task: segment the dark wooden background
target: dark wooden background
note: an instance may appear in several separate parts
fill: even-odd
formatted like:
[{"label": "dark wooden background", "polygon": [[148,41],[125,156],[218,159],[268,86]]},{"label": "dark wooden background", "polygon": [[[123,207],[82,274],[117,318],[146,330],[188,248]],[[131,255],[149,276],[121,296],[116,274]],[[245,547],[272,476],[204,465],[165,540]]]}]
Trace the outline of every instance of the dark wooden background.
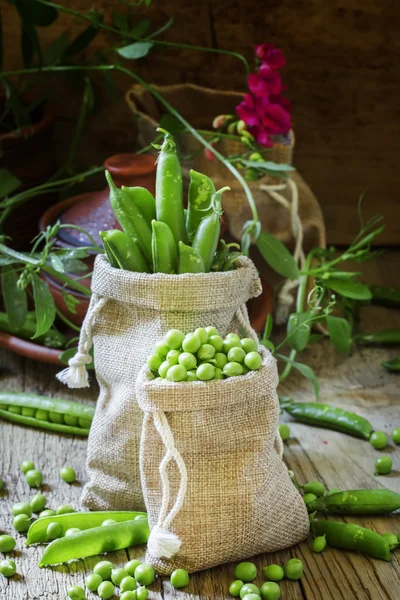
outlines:
[{"label": "dark wooden background", "polygon": [[[162,36],[165,40],[223,48],[239,52],[252,60],[254,43],[271,42],[284,49],[288,63],[282,74],[293,106],[293,118],[296,137],[295,164],[315,192],[323,208],[328,230],[328,240],[336,244],[350,242],[357,228],[356,202],[360,194],[366,190],[365,210],[367,215],[383,213],[388,228],[380,241],[385,244],[400,243],[399,208],[400,167],[399,163],[400,137],[400,7],[398,0],[303,0],[202,0],[195,2],[153,0],[151,7],[138,9],[138,14],[147,13],[155,29],[173,15],[175,24]],[[129,64],[149,82],[163,84],[191,82],[215,88],[245,90],[244,72],[240,62],[232,58],[178,49],[152,52],[147,58]],[[132,118],[122,99],[113,105],[104,96],[88,121],[80,153],[81,166],[98,163],[111,153],[130,150],[134,144]],[[47,80],[49,98],[59,119],[58,138],[59,152],[67,145],[78,103],[78,87],[53,76]],[[3,2],[1,6],[5,39],[5,65],[6,69],[20,66],[19,27],[14,7]],[[85,27],[79,20],[63,14],[52,27],[40,30],[44,47],[64,29],[69,29],[71,36]],[[117,0],[96,0],[90,4],[85,0],[60,1],[63,5],[86,12],[92,5],[104,12],[107,22],[115,8],[124,8]],[[97,36],[88,53],[92,56],[95,50],[117,42],[113,37]],[[130,84],[120,77],[117,84],[122,91]]]}]

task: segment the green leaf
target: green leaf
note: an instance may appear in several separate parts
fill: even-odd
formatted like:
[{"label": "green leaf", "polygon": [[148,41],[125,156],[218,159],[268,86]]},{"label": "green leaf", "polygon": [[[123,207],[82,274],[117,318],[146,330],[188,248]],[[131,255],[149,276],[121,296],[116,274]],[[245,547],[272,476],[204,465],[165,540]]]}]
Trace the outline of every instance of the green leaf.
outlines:
[{"label": "green leaf", "polygon": [[287,342],[289,346],[298,352],[302,352],[308,344],[311,331],[310,323],[306,322],[310,320],[310,314],[307,310],[303,312],[294,313],[289,316],[287,327]]},{"label": "green leaf", "polygon": [[44,61],[45,65],[51,66],[57,64],[60,60],[62,56],[65,52],[68,45],[68,32],[64,31],[49,45],[43,53]]},{"label": "green leaf", "polygon": [[36,324],[36,331],[33,339],[45,334],[50,328],[53,325],[56,314],[56,310],[54,300],[46,283],[34,272],[32,278],[33,292],[35,308]]},{"label": "green leaf", "polygon": [[326,281],[326,286],[330,289],[339,294],[346,297],[351,298],[358,300],[369,300],[373,297],[368,287],[368,286],[356,280],[345,280],[332,278]]},{"label": "green leaf", "polygon": [[49,259],[50,261],[51,266],[57,271],[62,273],[65,272],[65,266],[63,262],[60,258],[60,257],[55,254],[51,254]]},{"label": "green leaf", "polygon": [[264,259],[276,272],[289,279],[297,279],[300,275],[298,268],[292,256],[287,248],[277,239],[268,233],[262,231],[257,239],[256,243],[257,247]]},{"label": "green leaf", "polygon": [[6,169],[2,168],[0,171],[0,197],[3,198],[7,196],[18,188],[22,183],[16,176]]},{"label": "green leaf", "polygon": [[130,34],[136,37],[141,37],[145,35],[148,30],[151,23],[151,21],[150,20],[146,18],[142,18],[137,21],[130,30]]},{"label": "green leaf", "polygon": [[20,290],[17,285],[19,276],[16,270],[11,266],[5,266],[2,271],[2,294],[11,329],[15,331],[22,327],[25,321],[27,314],[27,299],[25,290]]},{"label": "green leaf", "polygon": [[0,76],[0,78],[3,83],[6,92],[6,96],[7,102],[6,108],[12,111],[16,121],[18,129],[26,125],[30,125],[31,121],[27,112],[24,106],[20,100],[18,95],[11,83],[3,77]]},{"label": "green leaf", "polygon": [[69,45],[65,50],[62,56],[62,62],[68,62],[72,57],[81,52],[91,43],[96,36],[99,30],[91,25],[81,32]]},{"label": "green leaf", "polygon": [[252,167],[263,170],[267,170],[273,172],[278,171],[282,171],[287,172],[297,170],[292,166],[287,164],[281,163],[276,163],[272,161],[259,161],[241,160],[245,166]]},{"label": "green leaf", "polygon": [[327,325],[329,334],[333,344],[337,350],[341,352],[348,353],[350,350],[352,342],[352,338],[350,325],[346,319],[330,315],[327,315],[326,320]]},{"label": "green leaf", "polygon": [[287,357],[278,353],[276,356],[281,359],[290,364],[296,369],[305,377],[311,381],[313,385],[316,398],[318,401],[320,389],[320,385],[319,381],[314,372],[312,368],[307,365],[294,361],[292,361]]},{"label": "green leaf", "polygon": [[269,313],[267,317],[266,321],[262,338],[262,342],[263,341],[269,340],[272,330],[273,326],[273,317],[271,313]]},{"label": "green leaf", "polygon": [[129,21],[127,13],[118,10],[114,10],[112,14],[112,22],[114,27],[122,32],[127,32],[129,28]]},{"label": "green leaf", "polygon": [[124,58],[134,60],[145,57],[153,46],[153,43],[149,42],[136,42],[129,45],[116,49],[117,53]]}]

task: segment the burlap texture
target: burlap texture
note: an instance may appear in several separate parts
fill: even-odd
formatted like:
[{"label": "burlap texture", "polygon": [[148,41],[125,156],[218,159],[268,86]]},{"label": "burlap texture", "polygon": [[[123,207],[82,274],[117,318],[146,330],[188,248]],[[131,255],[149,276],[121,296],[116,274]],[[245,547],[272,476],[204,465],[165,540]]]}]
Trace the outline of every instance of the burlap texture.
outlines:
[{"label": "burlap texture", "polygon": [[[201,144],[191,134],[178,134],[177,139],[181,153],[184,183],[188,186],[190,167],[209,176],[213,181],[217,189],[229,185],[232,191],[223,195],[224,212],[231,233],[236,239],[240,239],[242,227],[247,220],[251,219],[251,212],[243,189],[238,181],[218,160],[212,161],[207,160],[203,153]],[[180,84],[169,86],[152,86],[196,128],[210,130],[214,117],[220,114],[234,114],[236,105],[241,101],[243,94],[231,91],[214,90],[190,84]],[[283,182],[268,175],[259,180],[248,184],[253,194],[263,229],[290,246],[294,244],[290,212],[259,187]],[[297,186],[299,193],[299,215],[303,226],[304,238],[303,248],[306,252],[313,248],[326,246],[326,236],[323,215],[315,195],[299,173],[295,171],[290,176]],[[137,120],[137,138],[140,146],[145,146],[155,139],[161,117],[166,111],[164,107],[156,101],[150,93],[140,85],[134,84],[126,93],[127,102]],[[295,139],[292,130],[288,135],[275,137],[275,142],[266,159],[279,163],[292,164]],[[215,148],[225,156],[243,153],[245,147],[238,141],[224,139],[215,144]],[[292,199],[288,188],[281,193],[286,200]]]},{"label": "burlap texture", "polygon": [[[175,445],[186,465],[188,476],[188,486],[183,506],[169,529],[178,535],[183,542],[180,551],[170,559],[159,559],[147,553],[146,559],[160,574],[169,574],[176,568],[183,568],[191,572],[246,558],[262,552],[272,552],[292,545],[306,538],[309,530],[309,519],[303,500],[289,478],[287,469],[278,454],[274,444],[279,420],[279,404],[276,390],[278,382],[276,362],[269,351],[262,349],[263,361],[261,368],[244,376],[208,382],[173,383],[156,380],[146,367],[140,371],[137,383],[137,401],[144,413],[141,441],[140,460],[142,483],[146,506],[151,528],[157,523],[162,499],[159,465],[165,454],[165,448],[154,425],[153,416],[156,411],[164,411],[174,437]],[[171,490],[171,506],[178,491],[180,478],[176,464],[171,462],[168,472]]]},{"label": "burlap texture", "polygon": [[261,286],[257,272],[251,260],[243,258],[236,262],[236,268],[229,272],[175,275],[135,273],[112,268],[103,254],[96,257],[92,283],[92,292],[99,298],[108,298],[107,302],[95,320],[93,338],[96,375],[100,386],[100,392],[89,436],[87,455],[87,469],[89,480],[82,493],[82,503],[93,510],[107,510],[142,509],[144,505],[139,472],[139,449],[142,419],[142,413],[135,400],[135,382],[140,369],[145,363],[155,344],[171,328],[178,328],[188,333],[198,327],[211,325],[217,327],[223,336],[230,331],[239,331],[240,316],[236,312],[244,307],[247,300],[260,294]]}]

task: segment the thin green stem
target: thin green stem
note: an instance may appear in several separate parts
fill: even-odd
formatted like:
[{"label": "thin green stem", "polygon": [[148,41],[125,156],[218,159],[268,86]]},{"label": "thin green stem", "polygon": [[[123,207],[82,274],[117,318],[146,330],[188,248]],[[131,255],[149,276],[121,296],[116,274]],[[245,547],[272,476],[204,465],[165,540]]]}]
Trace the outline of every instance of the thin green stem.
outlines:
[{"label": "thin green stem", "polygon": [[56,313],[57,315],[67,326],[76,331],[79,333],[80,331],[80,327],[73,323],[62,313],[57,309],[56,308]]},{"label": "thin green stem", "polygon": [[53,277],[60,280],[64,283],[69,287],[74,289],[80,292],[84,295],[90,297],[91,291],[85,286],[80,284],[73,279],[69,277],[64,274],[59,272],[47,265],[42,265],[41,269]]}]

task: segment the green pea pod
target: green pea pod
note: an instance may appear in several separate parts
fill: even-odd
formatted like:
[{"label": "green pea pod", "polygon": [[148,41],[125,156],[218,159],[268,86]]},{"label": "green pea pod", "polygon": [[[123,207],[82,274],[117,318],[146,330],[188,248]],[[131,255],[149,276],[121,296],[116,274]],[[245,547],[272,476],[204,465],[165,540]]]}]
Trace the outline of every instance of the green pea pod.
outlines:
[{"label": "green pea pod", "polygon": [[122,231],[114,229],[106,232],[101,232],[100,235],[104,245],[105,242],[109,250],[120,268],[128,271],[149,273],[151,271],[142,255],[138,246],[134,240],[129,235]]},{"label": "green pea pod", "polygon": [[400,344],[400,328],[393,328],[374,333],[359,334],[355,339],[358,343],[376,345],[396,345]]},{"label": "green pea pod", "polygon": [[216,192],[215,185],[209,177],[198,172],[192,169],[190,172],[190,183],[188,195],[188,208],[186,218],[186,227],[189,239],[189,240],[193,240],[196,231],[204,215],[204,211],[210,207],[213,194]]},{"label": "green pea pod", "polygon": [[[0,312],[0,331],[4,331],[6,333],[17,336],[23,339],[30,340],[33,338],[36,332],[36,317],[34,312],[28,312],[22,326],[17,329],[12,328],[10,325],[8,316],[6,312]],[[51,348],[63,348],[66,343],[66,339],[64,335],[52,327],[44,334],[35,339],[35,342]]]},{"label": "green pea pod", "polygon": [[175,141],[171,134],[160,128],[156,129],[165,134],[164,140],[161,146],[157,162],[156,183],[156,211],[157,221],[167,224],[174,235],[176,247],[180,240],[187,244],[187,236],[185,227],[183,203],[183,191],[182,176],[180,164],[177,154]]},{"label": "green pea pod", "polygon": [[115,185],[109,172],[106,169],[105,174],[110,190],[110,202],[115,215],[122,228],[132,239],[136,241],[147,263],[151,265],[151,229],[143,215],[127,192],[119,189]]},{"label": "green pea pod", "polygon": [[391,372],[400,372],[400,357],[397,357],[391,360],[381,362],[381,365]]},{"label": "green pea pod", "polygon": [[360,490],[351,490],[338,492],[317,500],[309,504],[308,508],[310,512],[319,511],[327,512],[331,514],[354,515],[377,515],[388,514],[400,508],[400,494],[387,489],[364,489]]},{"label": "green pea pod", "polygon": [[99,232],[99,235],[102,241],[103,247],[107,258],[110,264],[113,268],[121,268],[110,246],[107,241],[106,236],[107,232]]},{"label": "green pea pod", "polygon": [[370,285],[369,288],[372,295],[371,303],[376,305],[389,307],[396,308],[400,308],[400,289],[392,287],[386,286]]},{"label": "green pea pod", "polygon": [[205,268],[203,260],[197,251],[193,248],[187,245],[182,242],[179,242],[179,257],[178,272],[179,274],[188,273],[200,273],[205,272]]},{"label": "green pea pod", "polygon": [[84,530],[100,527],[106,519],[111,519],[117,522],[131,521],[140,516],[146,517],[146,512],[128,511],[98,511],[96,512],[76,512],[60,515],[56,515],[44,518],[40,518],[33,522],[28,531],[26,543],[27,546],[37,543],[45,543],[49,541],[47,537],[47,528],[49,524],[54,522],[62,524],[63,529],[63,536],[69,528],[75,527]]},{"label": "green pea pod", "polygon": [[306,322],[310,316],[306,310],[305,312],[294,313],[289,316],[287,327],[287,341],[290,347],[299,352],[303,351],[308,344],[311,332],[310,324]]},{"label": "green pea pod", "polygon": [[222,196],[223,192],[230,189],[228,186],[218,191],[212,196],[211,209],[202,219],[197,229],[191,246],[197,251],[203,260],[206,272],[210,272],[213,262],[215,253],[218,245],[220,233],[220,218],[222,214]]},{"label": "green pea pod", "polygon": [[85,530],[71,535],[67,537],[56,539],[47,546],[43,554],[39,563],[39,567],[63,563],[73,560],[97,555],[146,543],[149,535],[149,528],[147,518],[142,518]]},{"label": "green pea pod", "polygon": [[152,220],[152,246],[153,268],[154,273],[158,272],[162,273],[173,274],[177,272],[177,264],[178,260],[176,243],[172,232],[168,225],[160,221]]},{"label": "green pea pod", "polygon": [[128,187],[122,186],[122,191],[128,196],[129,196],[138,208],[144,217],[150,228],[153,219],[156,219],[156,210],[155,199],[152,193],[147,189],[143,187],[138,186],[134,187]]},{"label": "green pea pod", "polygon": [[327,520],[311,520],[311,531],[315,537],[326,535],[327,545],[345,550],[356,551],[362,552],[374,558],[390,561],[390,548],[387,540],[374,531],[357,525]]},{"label": "green pea pod", "polygon": [[303,402],[301,403],[291,403],[282,405],[283,409],[297,421],[321,427],[335,430],[368,440],[373,430],[371,423],[369,421],[355,413],[343,410],[343,409],[320,403]]}]

